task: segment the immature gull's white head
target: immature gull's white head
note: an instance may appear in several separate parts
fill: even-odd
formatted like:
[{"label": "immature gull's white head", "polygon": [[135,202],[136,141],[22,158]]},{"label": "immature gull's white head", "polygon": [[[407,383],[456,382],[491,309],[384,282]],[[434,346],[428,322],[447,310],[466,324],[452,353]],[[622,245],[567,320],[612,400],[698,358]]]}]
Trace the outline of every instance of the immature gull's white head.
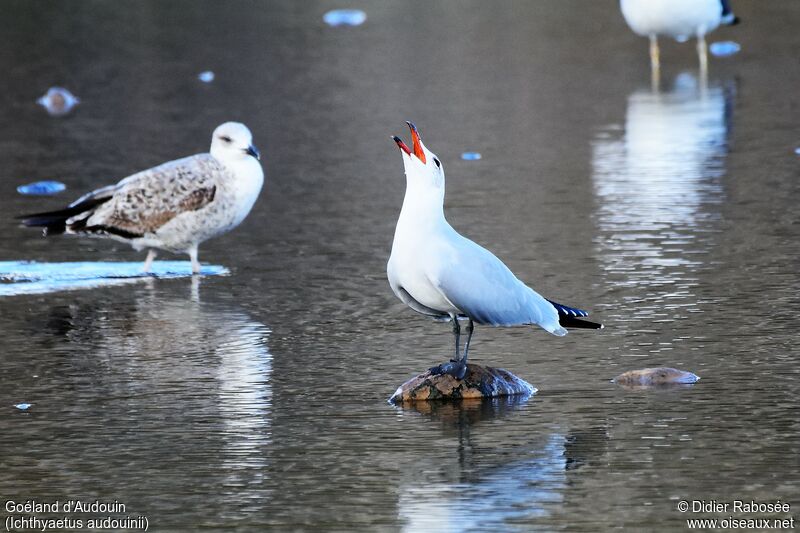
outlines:
[{"label": "immature gull's white head", "polygon": [[252,135],[250,131],[244,124],[237,122],[226,122],[215,129],[212,135],[212,140],[210,150],[211,155],[220,160],[225,160],[229,159],[233,160],[240,159],[244,160],[251,155],[260,161],[260,153],[252,143]]}]

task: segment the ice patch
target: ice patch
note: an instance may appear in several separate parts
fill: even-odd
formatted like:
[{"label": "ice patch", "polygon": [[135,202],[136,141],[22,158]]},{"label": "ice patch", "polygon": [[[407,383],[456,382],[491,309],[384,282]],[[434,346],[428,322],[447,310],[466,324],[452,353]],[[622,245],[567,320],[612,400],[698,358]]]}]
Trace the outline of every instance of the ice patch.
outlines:
[{"label": "ice patch", "polygon": [[338,9],[327,12],[323,17],[325,23],[331,26],[358,26],[364,23],[367,17],[366,13],[363,11],[355,9]]},{"label": "ice patch", "polygon": [[737,43],[733,41],[721,41],[719,42],[715,42],[710,44],[709,49],[712,55],[719,57],[723,57],[735,55],[737,53],[741,50],[741,46]]},{"label": "ice patch", "polygon": [[[0,261],[0,296],[8,296],[30,294],[40,294],[70,290],[94,288],[134,283],[153,278],[171,278],[192,277],[191,263],[187,261],[155,261],[149,274],[142,273],[143,262],[77,262],[45,263],[18,261]],[[226,267],[215,265],[202,265],[200,274],[205,276],[226,275],[230,273]]]},{"label": "ice patch", "polygon": [[204,71],[200,73],[199,73],[197,77],[201,81],[205,83],[210,83],[214,81],[215,77],[215,76],[214,72],[210,71]]},{"label": "ice patch", "polygon": [[23,185],[17,186],[17,192],[26,195],[49,195],[56,194],[65,190],[67,185],[56,181],[39,181]]}]

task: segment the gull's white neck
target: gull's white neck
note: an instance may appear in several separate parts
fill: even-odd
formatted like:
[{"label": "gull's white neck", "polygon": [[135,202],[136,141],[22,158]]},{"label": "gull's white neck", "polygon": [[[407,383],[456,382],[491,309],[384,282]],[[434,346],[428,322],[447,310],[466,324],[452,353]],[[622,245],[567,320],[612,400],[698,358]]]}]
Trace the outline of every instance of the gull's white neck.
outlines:
[{"label": "gull's white neck", "polygon": [[443,211],[444,195],[444,186],[437,187],[416,176],[407,176],[407,182],[406,191],[397,227],[398,233],[403,229],[425,228],[428,232],[438,227],[447,225]]},{"label": "gull's white neck", "polygon": [[260,192],[263,185],[264,174],[260,163],[254,157],[233,157],[223,158],[217,157],[218,160],[229,169],[234,176],[234,180],[231,188],[236,198],[237,210],[237,223],[242,221],[249,212],[256,200]]}]

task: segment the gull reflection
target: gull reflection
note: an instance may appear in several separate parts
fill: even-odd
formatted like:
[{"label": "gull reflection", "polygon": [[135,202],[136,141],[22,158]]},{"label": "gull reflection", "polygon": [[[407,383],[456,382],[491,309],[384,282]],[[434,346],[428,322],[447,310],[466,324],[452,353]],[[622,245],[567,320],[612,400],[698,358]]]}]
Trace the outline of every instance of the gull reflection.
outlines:
[{"label": "gull reflection", "polygon": [[566,476],[566,460],[564,456],[564,436],[552,433],[540,448],[523,451],[518,450],[508,455],[525,458],[506,464],[485,468],[475,478],[459,482],[433,482],[425,480],[402,487],[398,504],[400,517],[404,523],[403,531],[469,531],[474,530],[501,531],[507,529],[510,522],[536,519],[550,515],[549,505],[556,509],[563,500]]},{"label": "gull reflection", "polygon": [[565,453],[566,438],[562,434],[547,432],[525,436],[521,442],[488,429],[499,418],[512,416],[520,410],[526,400],[502,399],[493,401],[423,402],[409,406],[425,416],[442,422],[442,438],[456,440],[452,463],[418,465],[412,478],[400,482],[397,514],[404,524],[403,531],[505,530],[510,522],[529,521],[548,516],[563,501],[568,459]]},{"label": "gull reflection", "polygon": [[639,293],[663,298],[686,297],[696,283],[696,269],[704,264],[700,254],[708,252],[714,223],[719,219],[719,208],[724,196],[722,181],[730,120],[731,91],[721,87],[707,87],[690,74],[684,73],[677,77],[671,90],[661,93],[645,90],[635,91],[629,96],[624,128],[610,127],[599,133],[593,143],[593,182],[599,205],[596,216],[599,233],[597,244],[600,259],[611,281],[618,287],[637,287]]},{"label": "gull reflection", "polygon": [[88,348],[92,351],[74,362],[92,382],[91,389],[102,396],[105,410],[126,412],[133,427],[145,424],[148,430],[130,434],[125,447],[140,450],[132,460],[131,470],[148,471],[165,458],[183,457],[183,461],[163,463],[158,469],[167,481],[183,487],[191,471],[184,471],[180,464],[194,464],[203,469],[215,485],[215,492],[224,502],[228,518],[251,512],[261,498],[272,428],[272,358],[268,346],[269,329],[233,304],[202,302],[201,280],[195,275],[191,290],[182,296],[167,296],[163,284],[140,288],[130,299],[113,296],[113,304],[92,297],[87,303],[54,308],[47,321],[48,330],[82,351]]}]

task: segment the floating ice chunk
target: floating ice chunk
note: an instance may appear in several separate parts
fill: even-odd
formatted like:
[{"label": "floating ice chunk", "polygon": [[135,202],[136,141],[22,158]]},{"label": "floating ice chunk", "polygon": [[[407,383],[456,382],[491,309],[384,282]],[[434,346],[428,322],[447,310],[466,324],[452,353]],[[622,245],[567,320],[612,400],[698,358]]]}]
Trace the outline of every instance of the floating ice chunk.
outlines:
[{"label": "floating ice chunk", "polygon": [[476,152],[469,152],[469,151],[461,154],[462,161],[463,160],[469,161],[480,160],[482,157],[481,153]]},{"label": "floating ice chunk", "polygon": [[205,83],[210,83],[214,81],[215,77],[215,75],[213,71],[204,71],[200,73],[199,73],[197,77],[201,81]]},{"label": "floating ice chunk", "polygon": [[32,404],[26,403],[18,403],[20,404],[15,404],[14,407],[20,410],[24,411],[28,409],[32,406]]},{"label": "floating ice chunk", "polygon": [[800,155],[800,147],[799,147],[795,149],[795,154]]},{"label": "floating ice chunk", "polygon": [[712,55],[719,57],[723,57],[730,56],[734,55],[740,51],[741,47],[739,44],[733,41],[721,41],[719,42],[715,42],[710,44],[709,49]]},{"label": "floating ice chunk", "polygon": [[[27,294],[42,294],[68,290],[86,289],[135,283],[154,278],[180,278],[192,276],[191,265],[189,261],[155,261],[149,274],[142,273],[143,262],[79,262],[45,263],[18,261],[0,261],[0,297]],[[225,267],[216,265],[202,265],[200,273],[205,276],[226,275],[230,272]]]},{"label": "floating ice chunk", "polygon": [[39,181],[23,185],[17,186],[17,192],[26,195],[52,195],[63,191],[66,189],[66,185],[60,182],[54,181]]},{"label": "floating ice chunk", "polygon": [[323,17],[325,23],[331,26],[357,26],[363,24],[367,17],[366,13],[363,11],[355,9],[338,9],[327,12]]},{"label": "floating ice chunk", "polygon": [[49,114],[55,116],[61,116],[67,114],[81,101],[68,90],[60,87],[51,87],[44,96],[37,99],[37,103],[45,107]]}]

